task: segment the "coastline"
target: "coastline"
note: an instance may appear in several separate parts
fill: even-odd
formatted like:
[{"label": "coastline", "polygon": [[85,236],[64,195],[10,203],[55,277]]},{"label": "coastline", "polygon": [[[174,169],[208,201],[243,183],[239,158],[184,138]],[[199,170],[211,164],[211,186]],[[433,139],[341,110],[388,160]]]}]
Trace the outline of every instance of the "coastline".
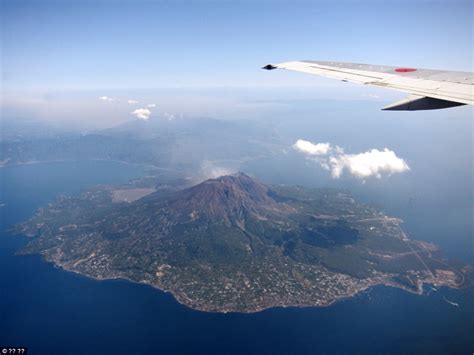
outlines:
[{"label": "coastline", "polygon": [[[296,302],[281,303],[277,298],[275,303],[266,301],[256,302],[249,308],[246,304],[243,308],[233,307],[231,302],[228,307],[221,307],[213,305],[206,306],[205,302],[195,302],[185,296],[185,292],[180,293],[172,289],[168,289],[157,283],[137,280],[133,280],[125,276],[121,275],[114,270],[109,270],[111,276],[105,276],[108,273],[104,273],[105,278],[95,277],[77,270],[70,266],[60,264],[52,259],[47,260],[44,254],[42,259],[46,262],[51,263],[56,267],[68,272],[73,272],[82,276],[94,279],[98,281],[115,280],[124,280],[129,282],[148,285],[163,292],[172,294],[175,300],[179,303],[191,309],[207,312],[220,313],[256,313],[271,308],[280,308],[295,307],[299,308],[306,307],[327,307],[341,300],[351,298],[360,293],[374,286],[381,285],[400,288],[411,293],[420,295],[423,294],[423,284],[426,283],[427,277],[419,282],[417,289],[405,287],[384,277],[374,278],[371,280],[366,279],[354,284],[353,291],[342,294],[332,298],[321,298],[321,302],[306,302],[300,303],[296,298]],[[97,161],[114,161],[123,164],[137,165],[140,166],[140,164],[131,163],[114,160],[100,159],[93,159]],[[39,164],[44,162],[34,161],[25,164]],[[280,300],[291,300],[288,298],[280,298]],[[75,160],[62,160],[68,162]]]},{"label": "coastline", "polygon": [[[406,292],[420,296],[425,294],[423,285],[435,285],[427,281],[422,281],[416,291],[385,279],[365,284],[356,290],[347,294],[339,296],[321,304],[307,303],[300,303],[278,304],[267,306],[256,306],[255,308],[242,310],[224,309],[220,310],[212,308],[196,307],[186,301],[186,298],[172,290],[163,288],[158,285],[147,282],[136,281],[124,276],[113,276],[105,278],[99,278],[95,276],[86,274],[76,270],[57,263],[55,261],[46,259],[42,254],[18,254],[15,256],[38,256],[41,261],[51,265],[55,268],[68,273],[72,273],[98,282],[107,281],[123,281],[138,285],[143,285],[151,288],[171,295],[177,303],[191,310],[208,313],[223,314],[233,313],[238,314],[255,314],[269,309],[278,308],[321,308],[328,307],[342,301],[350,299],[376,286],[381,286],[401,289]],[[453,289],[462,289],[462,286],[458,287],[453,287],[445,285],[438,285],[438,287],[445,287]]]},{"label": "coastline", "polygon": [[164,168],[157,166],[148,164],[134,163],[126,161],[114,159],[92,158],[94,159],[80,159],[82,160],[74,159],[66,159],[44,160],[33,160],[25,162],[8,163],[4,164],[0,164],[0,169],[5,168],[17,166],[34,165],[39,164],[60,163],[69,162],[92,161],[100,161],[120,163],[125,165],[138,166],[146,168],[149,168],[161,170],[168,170],[166,171],[172,170]]}]

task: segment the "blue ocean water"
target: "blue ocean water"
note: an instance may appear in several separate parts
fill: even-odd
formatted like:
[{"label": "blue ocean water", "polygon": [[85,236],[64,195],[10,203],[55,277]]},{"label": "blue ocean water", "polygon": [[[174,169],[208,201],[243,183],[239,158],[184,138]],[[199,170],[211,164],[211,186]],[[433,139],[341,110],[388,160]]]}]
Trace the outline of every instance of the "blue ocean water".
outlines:
[{"label": "blue ocean water", "polygon": [[[7,231],[12,225],[29,217],[35,209],[50,201],[58,194],[74,194],[97,183],[118,183],[143,173],[142,168],[111,162],[67,162],[17,166],[0,169],[1,186],[0,211],[0,345],[27,346],[31,354],[81,354],[198,353],[207,354],[256,353],[260,354],[373,353],[445,353],[468,354],[473,352],[473,290],[444,290],[425,296],[416,296],[400,290],[380,286],[354,297],[324,308],[288,308],[270,309],[254,314],[218,314],[195,311],[177,303],[171,295],[149,287],[118,280],[100,282],[72,273],[66,272],[42,261],[38,256],[16,257],[14,252],[26,242],[25,238],[11,236]],[[457,302],[459,307],[447,303],[444,298]]]}]

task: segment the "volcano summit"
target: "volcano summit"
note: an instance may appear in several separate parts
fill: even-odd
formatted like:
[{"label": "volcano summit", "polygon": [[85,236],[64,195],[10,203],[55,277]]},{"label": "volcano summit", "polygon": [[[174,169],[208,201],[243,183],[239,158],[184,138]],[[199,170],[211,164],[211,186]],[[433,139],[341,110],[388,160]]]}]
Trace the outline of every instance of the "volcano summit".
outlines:
[{"label": "volcano summit", "polygon": [[40,209],[32,219],[19,226],[19,230],[32,238],[21,254],[40,254],[47,260],[65,269],[99,279],[123,278],[134,282],[145,283],[172,293],[179,302],[195,309],[220,312],[253,312],[276,306],[324,306],[378,284],[399,287],[411,292],[422,293],[424,282],[441,286],[460,287],[465,284],[471,268],[466,266],[452,266],[440,256],[436,247],[428,243],[409,240],[401,229],[399,219],[386,216],[371,207],[357,203],[347,192],[333,189],[308,189],[301,187],[267,186],[244,174],[240,173],[205,181],[197,185],[177,191],[157,191],[130,203],[114,201],[112,188],[95,189],[75,198],[60,198],[44,209]]}]

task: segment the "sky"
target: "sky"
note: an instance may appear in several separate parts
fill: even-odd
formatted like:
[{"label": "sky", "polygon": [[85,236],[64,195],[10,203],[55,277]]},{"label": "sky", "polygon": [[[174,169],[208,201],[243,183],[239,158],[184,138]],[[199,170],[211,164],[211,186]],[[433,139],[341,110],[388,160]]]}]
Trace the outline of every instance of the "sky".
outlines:
[{"label": "sky", "polygon": [[[311,96],[289,88],[313,87],[312,96],[322,98],[348,98],[353,96],[352,87],[341,89],[341,83],[302,74],[281,71],[277,73],[264,71],[260,68],[267,63],[306,59],[342,61],[466,71],[472,71],[472,2],[459,0],[433,1],[141,1],[98,0],[91,1],[1,0],[2,75],[3,111],[6,116],[61,116],[75,112],[80,107],[93,116],[103,102],[91,101],[91,97],[119,97],[124,102],[129,99],[169,105],[164,110],[189,112],[203,110],[211,105],[230,107],[254,90],[260,89],[261,100],[267,98],[263,90],[280,90],[281,97],[307,98]],[[356,96],[378,97],[383,94],[358,87]],[[239,94],[229,93],[229,89],[238,89]],[[109,116],[122,110],[107,111]],[[153,89],[161,93],[157,99]],[[104,118],[105,125],[113,122]],[[247,111],[256,108],[250,104]]]}]

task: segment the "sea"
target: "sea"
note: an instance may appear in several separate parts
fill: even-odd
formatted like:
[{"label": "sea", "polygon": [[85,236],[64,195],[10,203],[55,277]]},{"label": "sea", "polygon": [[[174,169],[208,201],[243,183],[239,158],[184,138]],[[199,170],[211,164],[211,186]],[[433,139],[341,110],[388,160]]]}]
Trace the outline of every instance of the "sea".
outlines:
[{"label": "sea", "polygon": [[[474,292],[472,288],[459,290],[443,288],[416,295],[394,288],[378,286],[327,307],[275,308],[252,314],[199,312],[179,304],[171,295],[151,287],[120,280],[98,281],[54,267],[37,256],[16,256],[15,252],[27,242],[27,237],[11,235],[12,226],[30,217],[36,209],[55,199],[59,194],[74,195],[97,184],[122,183],[146,173],[145,167],[109,161],[76,161],[9,166],[0,169],[0,346],[26,346],[30,354],[367,354],[472,354],[474,350]],[[402,218],[405,222],[402,226],[409,237],[433,242],[441,246],[448,257],[472,263],[472,200],[472,121],[444,113],[432,113],[428,116],[396,115],[378,112],[379,102],[369,106],[355,103],[352,114],[312,103],[309,110],[294,113],[294,119],[272,117],[288,141],[288,149],[270,158],[245,164],[240,169],[268,183],[298,184],[315,187],[331,186],[350,189],[357,199],[382,209],[386,214]],[[332,179],[328,173],[292,150],[291,145],[297,138],[340,145],[348,152],[362,152],[371,148],[392,149],[407,161],[411,169],[406,173],[367,181],[350,178]]]},{"label": "sea", "polygon": [[[472,354],[474,349],[473,338],[474,293],[472,289],[456,290],[442,289],[419,296],[394,288],[379,286],[324,308],[274,308],[251,314],[228,313],[222,314],[196,311],[180,304],[169,294],[148,286],[120,280],[97,281],[74,273],[67,272],[43,261],[39,256],[16,256],[15,252],[27,242],[27,237],[16,236],[11,233],[12,226],[30,217],[36,209],[48,203],[60,194],[73,195],[97,184],[122,183],[146,173],[143,167],[109,161],[79,161],[71,162],[41,163],[0,168],[0,346],[27,347],[29,354],[307,354]],[[425,210],[423,222],[437,218],[436,211]],[[448,217],[443,220],[444,229],[458,222]],[[406,228],[418,233],[413,221]],[[462,249],[458,255],[463,260],[465,253]],[[370,194],[364,197],[371,202]]]}]

